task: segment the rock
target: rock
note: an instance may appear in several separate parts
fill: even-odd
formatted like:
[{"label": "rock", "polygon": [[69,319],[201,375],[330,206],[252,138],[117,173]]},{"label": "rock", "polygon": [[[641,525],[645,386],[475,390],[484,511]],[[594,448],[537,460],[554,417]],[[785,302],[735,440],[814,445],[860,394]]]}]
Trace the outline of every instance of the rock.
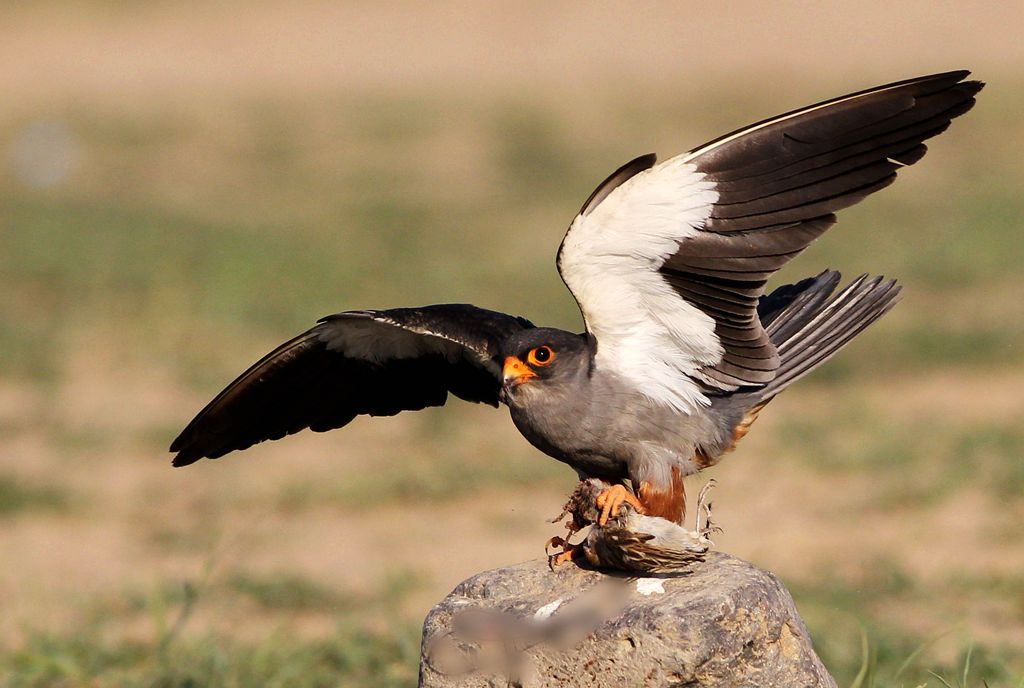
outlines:
[{"label": "rock", "polygon": [[431,610],[424,623],[419,686],[433,688],[579,686],[626,688],[635,686],[716,687],[835,687],[835,683],[814,652],[808,633],[788,592],[776,577],[728,554],[711,552],[687,574],[670,574],[640,579],[605,574],[566,564],[552,572],[542,559],[482,573],[462,582],[449,596]]}]

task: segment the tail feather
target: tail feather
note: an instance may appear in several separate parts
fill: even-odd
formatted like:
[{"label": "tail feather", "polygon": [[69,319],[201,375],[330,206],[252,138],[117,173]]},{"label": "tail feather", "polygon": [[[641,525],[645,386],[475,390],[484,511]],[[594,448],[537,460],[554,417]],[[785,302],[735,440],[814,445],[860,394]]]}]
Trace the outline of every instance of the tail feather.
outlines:
[{"label": "tail feather", "polygon": [[900,288],[894,280],[862,275],[836,293],[841,276],[837,271],[825,271],[819,275],[779,288],[762,298],[758,306],[758,315],[780,357],[780,364],[773,379],[762,387],[746,387],[732,393],[711,398],[711,409],[721,417],[722,424],[732,429],[731,439],[710,453],[698,448],[696,459],[699,469],[715,464],[744,437],[760,411],[779,393],[832,357],[869,326],[893,307],[898,299]]},{"label": "tail feather", "polygon": [[841,275],[834,271],[825,271],[819,275],[779,289],[764,298],[759,313],[768,334],[779,353],[781,362],[774,379],[756,393],[758,400],[766,401],[832,357],[860,333],[894,306],[901,289],[894,280],[862,275],[835,294]]},{"label": "tail feather", "polygon": [[800,313],[816,313],[820,311],[825,301],[838,285],[841,278],[840,273],[833,271],[825,271],[815,277],[810,277],[794,284],[781,286],[762,298],[758,305],[758,316],[770,337],[776,345],[789,339],[806,324],[806,318],[796,317]]}]

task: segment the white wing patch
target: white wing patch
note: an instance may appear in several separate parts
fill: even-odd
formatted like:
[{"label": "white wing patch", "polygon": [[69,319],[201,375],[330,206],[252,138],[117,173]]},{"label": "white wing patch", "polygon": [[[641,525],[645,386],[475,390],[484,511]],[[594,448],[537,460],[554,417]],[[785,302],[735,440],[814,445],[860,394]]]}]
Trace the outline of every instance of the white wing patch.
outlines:
[{"label": "white wing patch", "polygon": [[589,332],[598,340],[595,365],[625,377],[650,399],[687,413],[710,403],[691,376],[701,367],[719,363],[724,353],[712,318],[680,297],[657,271],[685,239],[696,235],[709,217],[718,196],[713,184],[681,155],[635,175],[613,191],[586,215],[576,216],[562,244],[559,267],[564,280],[580,306]]}]

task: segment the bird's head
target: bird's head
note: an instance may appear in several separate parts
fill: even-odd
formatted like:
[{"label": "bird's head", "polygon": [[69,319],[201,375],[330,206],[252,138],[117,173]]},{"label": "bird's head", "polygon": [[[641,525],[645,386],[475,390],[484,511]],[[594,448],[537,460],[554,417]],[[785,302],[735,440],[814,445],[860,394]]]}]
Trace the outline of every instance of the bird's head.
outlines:
[{"label": "bird's head", "polygon": [[516,333],[503,345],[503,398],[508,402],[517,396],[570,381],[582,371],[590,369],[591,349],[587,337],[552,328],[535,328]]}]

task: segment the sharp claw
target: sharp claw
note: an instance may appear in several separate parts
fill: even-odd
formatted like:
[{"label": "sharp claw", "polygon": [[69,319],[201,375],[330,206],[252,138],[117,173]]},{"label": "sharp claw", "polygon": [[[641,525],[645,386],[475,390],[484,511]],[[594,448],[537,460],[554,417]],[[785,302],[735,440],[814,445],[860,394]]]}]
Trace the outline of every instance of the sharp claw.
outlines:
[{"label": "sharp claw", "polygon": [[[545,546],[545,553],[548,558],[549,569],[553,571],[555,567],[567,562],[572,562],[579,545],[573,545],[563,538],[559,536],[554,536],[548,540]],[[548,551],[554,547],[562,547],[562,552],[552,553]]]},{"label": "sharp claw", "polygon": [[571,546],[565,539],[559,536],[552,536],[545,544],[544,550],[546,555],[550,558],[552,556],[551,549],[560,547],[564,549],[563,550]]}]

